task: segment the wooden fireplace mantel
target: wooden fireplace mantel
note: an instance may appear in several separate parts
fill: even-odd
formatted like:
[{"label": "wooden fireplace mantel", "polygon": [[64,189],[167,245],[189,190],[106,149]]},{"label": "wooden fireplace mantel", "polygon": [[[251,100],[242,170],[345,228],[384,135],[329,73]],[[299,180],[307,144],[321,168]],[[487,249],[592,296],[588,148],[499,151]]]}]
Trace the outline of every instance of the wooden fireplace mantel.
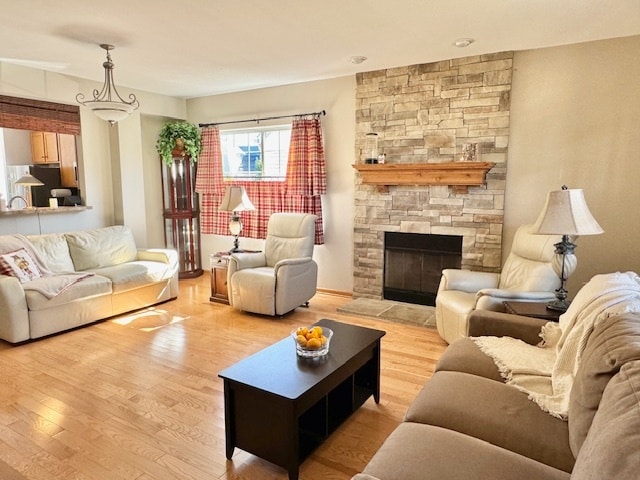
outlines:
[{"label": "wooden fireplace mantel", "polygon": [[457,192],[465,192],[468,186],[475,185],[483,185],[486,181],[486,173],[496,165],[490,162],[448,162],[442,163],[392,164],[356,164],[352,166],[361,174],[362,183],[374,185],[381,191],[387,191],[389,186],[396,185],[443,185],[452,186]]}]

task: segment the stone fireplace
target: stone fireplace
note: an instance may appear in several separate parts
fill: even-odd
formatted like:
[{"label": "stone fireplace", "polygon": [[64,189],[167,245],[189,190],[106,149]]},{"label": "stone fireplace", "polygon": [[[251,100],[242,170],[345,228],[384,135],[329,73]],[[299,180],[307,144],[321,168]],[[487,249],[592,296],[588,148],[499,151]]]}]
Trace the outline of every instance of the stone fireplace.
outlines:
[{"label": "stone fireplace", "polygon": [[354,297],[384,299],[385,232],[396,232],[459,236],[462,244],[460,264],[462,268],[484,271],[499,271],[501,263],[502,228],[504,209],[504,191],[509,130],[509,114],[513,52],[506,52],[492,55],[469,57],[440,62],[361,73],[357,75],[356,104],[356,164],[361,163],[365,135],[371,132],[378,133],[380,153],[386,153],[386,165],[459,162],[464,144],[478,144],[478,162],[490,162],[491,167],[481,182],[463,188],[438,182],[439,176],[419,185],[388,183],[385,188],[365,182],[360,172],[356,173],[354,235]]}]

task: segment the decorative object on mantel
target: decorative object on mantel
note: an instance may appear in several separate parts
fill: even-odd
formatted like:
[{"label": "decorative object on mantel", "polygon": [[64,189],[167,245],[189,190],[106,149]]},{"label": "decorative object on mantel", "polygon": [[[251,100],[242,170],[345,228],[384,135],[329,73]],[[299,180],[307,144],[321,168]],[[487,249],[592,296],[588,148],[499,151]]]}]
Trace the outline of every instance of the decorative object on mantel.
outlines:
[{"label": "decorative object on mantel", "polygon": [[574,253],[576,246],[573,242],[579,235],[591,235],[600,234],[604,232],[592,215],[587,206],[582,189],[570,189],[564,184],[561,190],[549,192],[545,205],[532,231],[538,234],[557,234],[562,235],[562,241],[555,244],[555,254],[552,264],[554,270],[561,280],[561,285],[556,291],[556,300],[548,303],[547,308],[551,310],[563,312],[567,310],[569,303],[567,299],[568,292],[565,288],[565,282],[577,267],[577,259]]},{"label": "decorative object on mantel", "polygon": [[361,174],[363,184],[376,185],[380,192],[387,192],[390,185],[445,185],[453,187],[457,192],[466,192],[468,186],[483,185],[486,181],[486,173],[496,165],[490,162],[448,162],[444,163],[392,164],[375,165],[357,164],[352,166]]},{"label": "decorative object on mantel", "polygon": [[105,77],[104,84],[101,90],[94,89],[93,94],[93,99],[84,101],[84,94],[80,93],[76,96],[76,101],[82,105],[91,109],[95,115],[104,120],[109,122],[112,126],[117,122],[124,119],[139,107],[139,102],[134,94],[129,94],[129,102],[125,101],[119,94],[116,88],[113,78],[113,71],[114,65],[111,58],[110,51],[116,48],[112,45],[106,44],[100,44],[100,47],[106,50],[106,61],[102,64],[105,71]]},{"label": "decorative object on mantel", "polygon": [[459,161],[468,162],[478,162],[480,159],[480,143],[465,143],[462,147],[462,154]]},{"label": "decorative object on mantel", "polygon": [[183,121],[175,121],[167,123],[163,126],[159,134],[156,144],[156,149],[164,162],[168,165],[172,165],[174,156],[188,156],[192,162],[197,162],[202,149],[201,139],[201,135],[200,131],[196,125]]},{"label": "decorative object on mantel", "polygon": [[378,164],[378,133],[367,133],[365,137],[364,156],[364,164]]}]

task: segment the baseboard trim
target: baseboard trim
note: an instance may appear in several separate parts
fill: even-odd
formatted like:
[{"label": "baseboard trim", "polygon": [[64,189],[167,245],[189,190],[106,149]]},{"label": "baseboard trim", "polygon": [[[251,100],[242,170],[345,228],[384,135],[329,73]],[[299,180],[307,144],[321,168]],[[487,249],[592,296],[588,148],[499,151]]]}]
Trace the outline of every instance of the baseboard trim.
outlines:
[{"label": "baseboard trim", "polygon": [[321,288],[317,288],[316,290],[318,294],[319,293],[338,296],[349,298],[353,298],[353,293],[349,292],[334,290]]}]

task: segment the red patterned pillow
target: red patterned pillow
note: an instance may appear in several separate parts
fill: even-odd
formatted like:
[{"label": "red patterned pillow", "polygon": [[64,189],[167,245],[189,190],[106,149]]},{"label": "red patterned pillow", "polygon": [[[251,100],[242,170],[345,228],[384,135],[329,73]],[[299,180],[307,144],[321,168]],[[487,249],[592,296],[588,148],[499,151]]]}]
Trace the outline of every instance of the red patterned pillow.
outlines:
[{"label": "red patterned pillow", "polygon": [[0,273],[6,275],[17,277],[21,283],[24,283],[41,277],[42,275],[40,270],[31,256],[25,249],[18,249],[18,250],[0,255]]}]

